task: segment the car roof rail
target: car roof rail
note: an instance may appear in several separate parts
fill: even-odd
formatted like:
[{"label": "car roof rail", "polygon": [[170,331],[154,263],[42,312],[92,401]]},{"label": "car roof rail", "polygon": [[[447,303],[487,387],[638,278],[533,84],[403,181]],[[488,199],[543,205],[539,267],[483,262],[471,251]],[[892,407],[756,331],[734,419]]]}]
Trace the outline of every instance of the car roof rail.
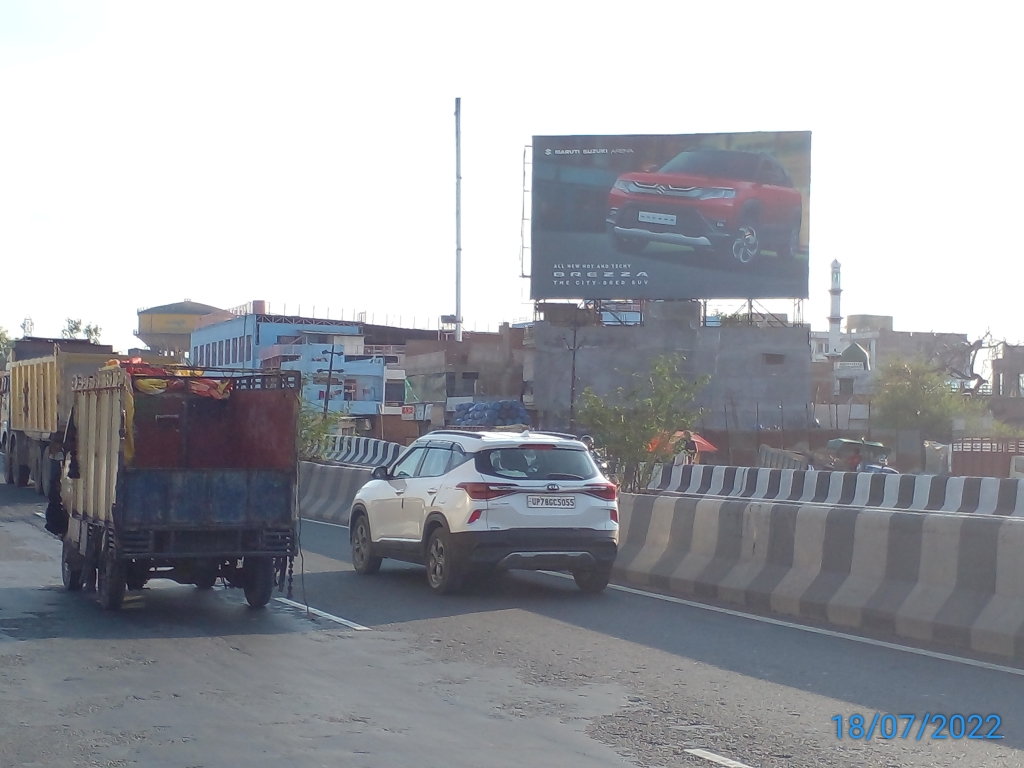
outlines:
[{"label": "car roof rail", "polygon": [[567,433],[548,431],[531,430],[529,434],[538,435],[554,436],[575,441],[580,441],[580,438],[574,435]]},{"label": "car roof rail", "polygon": [[483,435],[480,433],[467,430],[466,431],[450,429],[432,431],[418,439],[428,438],[439,435],[445,435],[467,437],[472,437],[478,439],[483,439]]}]

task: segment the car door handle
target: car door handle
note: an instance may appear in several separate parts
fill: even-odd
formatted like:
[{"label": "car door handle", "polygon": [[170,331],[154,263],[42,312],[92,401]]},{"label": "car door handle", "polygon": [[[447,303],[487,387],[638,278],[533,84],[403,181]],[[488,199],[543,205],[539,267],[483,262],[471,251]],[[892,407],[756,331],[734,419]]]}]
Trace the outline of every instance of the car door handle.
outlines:
[{"label": "car door handle", "polygon": [[427,493],[431,495],[437,494],[438,490],[437,488],[432,488],[434,489],[428,489]]},{"label": "car door handle", "polygon": [[404,494],[405,490],[404,489],[398,490],[400,489],[397,489],[394,491],[396,495],[400,495]]}]

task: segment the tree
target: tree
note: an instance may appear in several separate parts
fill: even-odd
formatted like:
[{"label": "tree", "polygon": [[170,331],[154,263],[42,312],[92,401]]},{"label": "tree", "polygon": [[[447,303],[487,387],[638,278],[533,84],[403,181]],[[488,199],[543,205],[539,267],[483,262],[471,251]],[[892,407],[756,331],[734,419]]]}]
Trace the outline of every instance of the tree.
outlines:
[{"label": "tree", "polygon": [[[330,438],[338,434],[340,425],[346,418],[346,414],[342,413],[329,411],[325,414],[322,409],[302,397],[298,426],[298,451],[300,459],[307,460],[323,459],[323,454],[327,449]],[[302,377],[303,392],[309,384],[310,378],[307,374]]]},{"label": "tree", "polygon": [[700,412],[691,407],[698,392],[711,379],[706,376],[693,381],[686,380],[679,369],[684,359],[680,356],[660,356],[652,360],[648,373],[634,373],[630,386],[618,388],[610,397],[600,397],[589,387],[582,393],[579,421],[621,466],[622,486],[628,490],[642,490],[648,486],[655,464],[669,462],[673,454],[672,437],[676,432],[690,428]]},{"label": "tree", "polygon": [[0,372],[4,369],[8,360],[13,341],[7,331],[2,327],[0,327]]},{"label": "tree", "polygon": [[948,374],[936,365],[918,358],[891,360],[880,369],[877,379],[877,394],[872,401],[872,410],[880,426],[895,429],[915,429],[921,431],[923,439],[946,440],[951,433],[953,418],[977,418],[985,408],[984,404],[975,402],[953,391],[948,383]]},{"label": "tree", "polygon": [[62,338],[69,339],[77,339],[83,337],[94,344],[99,342],[102,329],[98,326],[91,323],[83,326],[82,320],[78,319],[66,318],[65,328],[61,332]]}]

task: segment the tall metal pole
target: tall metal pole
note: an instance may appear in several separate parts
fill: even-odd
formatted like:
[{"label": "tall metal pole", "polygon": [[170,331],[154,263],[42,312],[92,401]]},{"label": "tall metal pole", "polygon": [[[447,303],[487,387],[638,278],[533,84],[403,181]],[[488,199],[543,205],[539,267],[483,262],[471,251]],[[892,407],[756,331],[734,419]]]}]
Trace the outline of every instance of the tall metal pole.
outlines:
[{"label": "tall metal pole", "polygon": [[333,358],[335,354],[335,344],[332,342],[329,361],[329,366],[327,376],[327,384],[325,393],[323,414],[323,418],[326,422],[330,400],[332,380],[333,376]]},{"label": "tall metal pole", "polygon": [[456,295],[455,299],[456,303],[455,310],[456,319],[455,340],[461,343],[462,337],[463,323],[461,301],[461,156],[461,129],[460,125],[461,113],[461,99],[456,97],[455,102],[456,150]]}]

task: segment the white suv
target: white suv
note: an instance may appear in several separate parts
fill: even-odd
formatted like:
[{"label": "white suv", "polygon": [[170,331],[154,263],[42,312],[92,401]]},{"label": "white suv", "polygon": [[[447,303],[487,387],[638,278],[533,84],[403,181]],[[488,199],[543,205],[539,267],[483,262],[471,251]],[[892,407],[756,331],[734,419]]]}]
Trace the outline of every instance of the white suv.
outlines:
[{"label": "white suv", "polygon": [[585,445],[570,436],[539,432],[505,432],[436,431],[415,441],[390,467],[378,467],[356,496],[351,511],[350,536],[354,569],[361,574],[374,574],[385,557],[427,565],[428,584],[437,594],[457,591],[468,575],[497,569],[556,570],[571,572],[581,591],[598,592],[606,588],[618,546],[617,488],[600,473]]}]

